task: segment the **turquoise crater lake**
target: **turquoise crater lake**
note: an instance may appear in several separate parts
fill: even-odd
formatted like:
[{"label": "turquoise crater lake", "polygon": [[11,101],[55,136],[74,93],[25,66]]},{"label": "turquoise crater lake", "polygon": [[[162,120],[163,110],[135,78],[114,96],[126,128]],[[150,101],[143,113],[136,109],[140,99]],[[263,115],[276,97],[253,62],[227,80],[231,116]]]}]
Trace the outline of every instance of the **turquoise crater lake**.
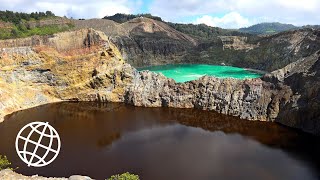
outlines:
[{"label": "turquoise crater lake", "polygon": [[166,77],[174,79],[177,82],[184,82],[198,79],[201,77],[206,75],[215,77],[220,78],[226,78],[245,79],[259,78],[263,74],[242,68],[235,67],[229,66],[207,65],[205,64],[176,64],[174,65],[167,65],[153,66],[142,68],[138,68],[139,71],[147,70],[158,73],[162,73]]}]

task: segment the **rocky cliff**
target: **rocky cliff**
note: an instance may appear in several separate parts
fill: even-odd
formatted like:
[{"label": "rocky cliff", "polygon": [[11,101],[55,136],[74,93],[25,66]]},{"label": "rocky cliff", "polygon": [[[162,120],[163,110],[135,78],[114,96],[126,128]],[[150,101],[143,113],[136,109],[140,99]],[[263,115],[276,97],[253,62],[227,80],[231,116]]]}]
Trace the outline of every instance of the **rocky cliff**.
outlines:
[{"label": "rocky cliff", "polygon": [[302,29],[300,30],[290,31],[266,37],[261,37],[251,40],[250,38],[240,37],[229,37],[221,39],[211,40],[207,42],[201,42],[196,48],[192,49],[188,55],[185,58],[184,62],[193,63],[222,64],[247,68],[257,69],[270,72],[274,71],[300,59],[311,55],[320,49],[320,41],[319,30],[307,29]]},{"label": "rocky cliff", "polygon": [[124,23],[119,24],[109,20],[99,20],[95,19],[89,20],[75,21],[76,28],[90,28],[94,23],[94,28],[103,32],[110,36],[110,40],[117,46],[126,62],[136,67],[141,67],[150,65],[154,65],[172,63],[180,63],[191,48],[193,48],[197,45],[198,41],[190,36],[180,32],[172,28],[168,25],[166,23],[147,18],[141,18],[136,18]]},{"label": "rocky cliff", "polygon": [[[219,79],[212,77],[203,77],[198,80],[184,83],[176,83],[171,79],[149,72],[139,72],[134,76],[133,85],[126,91],[125,102],[131,104],[138,106],[155,107],[197,108],[205,110],[213,110],[221,113],[241,117],[239,118],[250,120],[271,121],[275,121],[288,126],[298,128],[311,133],[320,134],[320,115],[319,111],[320,107],[319,90],[320,86],[319,71],[320,56],[318,52],[310,56],[299,60],[299,63],[290,64],[290,70],[286,67],[265,76],[260,79],[236,80],[238,79]],[[284,71],[287,73],[283,76]]]},{"label": "rocky cliff", "polygon": [[[5,47],[12,42],[18,46],[25,43],[30,46],[1,48],[0,70],[0,115],[1,119],[7,114],[20,109],[63,100],[99,100],[99,98],[110,101],[122,101],[123,94],[126,78],[119,79],[121,73],[126,66],[118,50],[108,39],[103,33],[90,29],[85,29],[77,31],[61,33],[48,37],[31,37],[33,38],[0,41],[0,46]],[[33,39],[39,40],[34,43]],[[98,97],[96,92],[100,92]]]},{"label": "rocky cliff", "polygon": [[[212,77],[203,77],[198,80],[184,83],[178,83],[161,75],[146,71],[140,72],[124,61],[119,50],[104,33],[91,29],[84,29],[71,32],[61,33],[48,37],[35,37],[28,39],[21,39],[6,41],[0,41],[0,46],[3,47],[12,44],[11,48],[2,48],[0,79],[0,117],[23,108],[27,108],[41,104],[59,101],[70,100],[76,101],[123,102],[137,106],[154,107],[195,108],[206,110],[211,110],[249,120],[274,121],[309,132],[320,135],[319,94],[319,48],[318,51],[319,32],[313,30],[299,31],[293,33],[298,34],[303,34],[307,36],[291,39],[294,47],[289,48],[292,55],[285,55],[288,59],[281,62],[285,65],[278,70],[259,79],[238,80],[234,79],[219,79]],[[270,39],[265,39],[266,44],[289,42],[292,32],[288,34],[281,34]],[[268,51],[279,50],[273,54],[281,54],[283,50],[275,45],[266,49]],[[173,38],[191,42],[187,37],[174,34]],[[251,50],[245,49],[249,53],[260,47],[267,48],[260,43],[258,47]],[[160,27],[152,27],[146,31],[157,31]],[[227,41],[238,44],[244,39],[236,39],[236,41]],[[12,47],[15,45],[25,44],[29,45],[23,47]],[[287,40],[282,39],[284,35],[289,36]],[[36,42],[32,42],[34,38],[38,38]]]}]

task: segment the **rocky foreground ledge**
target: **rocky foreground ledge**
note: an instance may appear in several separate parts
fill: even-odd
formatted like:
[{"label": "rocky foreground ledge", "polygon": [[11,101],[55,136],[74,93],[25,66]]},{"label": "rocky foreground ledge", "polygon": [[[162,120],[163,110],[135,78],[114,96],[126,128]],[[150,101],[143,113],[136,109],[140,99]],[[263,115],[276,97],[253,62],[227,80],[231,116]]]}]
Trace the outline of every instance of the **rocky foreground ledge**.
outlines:
[{"label": "rocky foreground ledge", "polygon": [[35,175],[30,177],[26,176],[16,173],[9,169],[4,170],[0,171],[0,179],[3,180],[12,180],[16,179],[21,180],[93,180],[90,177],[77,175],[70,176],[69,178],[48,178]]},{"label": "rocky foreground ledge", "polygon": [[[0,119],[13,112],[22,109],[59,101],[87,101],[110,102],[123,102],[137,106],[154,107],[195,108],[206,110],[213,110],[224,114],[236,116],[248,120],[275,121],[288,126],[301,129],[314,134],[320,134],[320,56],[319,52],[305,55],[297,61],[288,64],[284,67],[261,78],[244,80],[230,79],[219,79],[212,77],[203,77],[199,80],[183,83],[178,83],[161,75],[146,71],[139,72],[123,60],[117,48],[104,33],[89,28],[71,32],[60,33],[53,36],[35,37],[23,39],[0,41]],[[315,32],[311,41],[320,41],[320,32]]]}]

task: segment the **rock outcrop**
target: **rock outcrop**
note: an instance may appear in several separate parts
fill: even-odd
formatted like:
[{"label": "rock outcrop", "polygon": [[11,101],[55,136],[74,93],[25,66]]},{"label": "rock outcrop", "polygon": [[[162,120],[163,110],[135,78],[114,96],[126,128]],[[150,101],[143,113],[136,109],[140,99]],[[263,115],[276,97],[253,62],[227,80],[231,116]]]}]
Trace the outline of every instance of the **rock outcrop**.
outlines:
[{"label": "rock outcrop", "polygon": [[273,119],[270,115],[268,106],[277,93],[269,84],[259,79],[244,80],[230,79],[220,79],[206,76],[201,78],[198,80],[180,84],[176,83],[172,80],[166,78],[162,76],[147,72],[143,72],[138,75],[138,78],[134,80],[134,85],[128,89],[126,96],[126,102],[137,106],[156,107],[164,106],[165,107],[188,108],[197,108],[205,110],[213,110],[225,114],[236,116],[238,116],[243,119],[253,120],[272,121]]},{"label": "rock outcrop", "polygon": [[[29,46],[19,47],[3,48],[1,51],[3,55],[0,60],[0,120],[7,114],[20,109],[32,107],[42,104],[66,100],[86,100],[123,101],[123,94],[126,83],[126,78],[121,78],[121,74],[126,67],[125,63],[121,58],[120,52],[116,48],[103,33],[90,29],[78,30],[80,31],[61,33],[57,34],[51,37],[36,37],[25,39],[15,39],[15,43],[19,45],[25,42],[32,43],[29,39],[38,38],[44,43],[36,43]],[[9,40],[0,41],[0,46],[6,46]]]},{"label": "rock outcrop", "polygon": [[53,18],[50,18],[42,20],[31,21],[25,22],[26,27],[31,28],[47,26],[57,25],[63,27],[63,26],[67,26],[71,24],[72,24],[72,20],[64,17],[57,17]]},{"label": "rock outcrop", "polygon": [[104,36],[100,31],[100,34],[92,29],[82,29],[82,30],[67,32],[59,33],[54,35],[40,36],[33,36],[28,38],[16,39],[0,40],[0,52],[4,57],[7,52],[7,54],[11,52],[20,54],[22,53],[17,52],[17,47],[21,49],[27,47],[48,47],[56,49],[59,52],[72,51],[70,50],[89,48],[92,46],[100,45],[104,43],[104,40],[100,38]]},{"label": "rock outcrop", "polygon": [[109,36],[111,41],[117,46],[126,62],[136,67],[143,67],[143,66],[182,62],[185,55],[188,54],[189,50],[195,47],[199,43],[196,39],[191,37],[172,28],[164,22],[160,22],[152,19],[140,17],[142,18],[136,18],[121,24],[116,23],[112,21],[103,19],[101,20],[94,19],[90,20],[75,20],[76,28],[88,28],[92,26],[96,29],[102,31]]},{"label": "rock outcrop", "polygon": [[258,44],[253,44],[247,43],[248,41],[248,37],[232,36],[219,36],[220,40],[221,39],[223,46],[223,50],[226,49],[242,50],[246,50],[246,52],[247,52],[259,46]]},{"label": "rock outcrop", "polygon": [[68,178],[48,178],[35,175],[30,177],[26,176],[16,173],[9,169],[4,170],[0,171],[0,179],[3,180],[11,180],[15,179],[24,180],[93,180],[90,177],[84,176],[75,175],[71,176]]}]

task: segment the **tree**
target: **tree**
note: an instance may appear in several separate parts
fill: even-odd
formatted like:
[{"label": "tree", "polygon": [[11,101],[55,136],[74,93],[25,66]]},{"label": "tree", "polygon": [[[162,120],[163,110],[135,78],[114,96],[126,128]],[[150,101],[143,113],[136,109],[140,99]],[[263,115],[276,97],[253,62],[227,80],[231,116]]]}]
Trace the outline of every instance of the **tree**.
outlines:
[{"label": "tree", "polygon": [[0,20],[7,22],[10,22],[16,25],[20,24],[23,20],[28,21],[32,20],[30,19],[40,20],[49,17],[55,17],[55,16],[51,11],[41,12],[33,12],[29,14],[27,13],[21,13],[15,12],[15,13],[11,11],[0,11]]},{"label": "tree", "polygon": [[49,17],[55,16],[55,14],[50,11],[46,11],[46,16]]}]

